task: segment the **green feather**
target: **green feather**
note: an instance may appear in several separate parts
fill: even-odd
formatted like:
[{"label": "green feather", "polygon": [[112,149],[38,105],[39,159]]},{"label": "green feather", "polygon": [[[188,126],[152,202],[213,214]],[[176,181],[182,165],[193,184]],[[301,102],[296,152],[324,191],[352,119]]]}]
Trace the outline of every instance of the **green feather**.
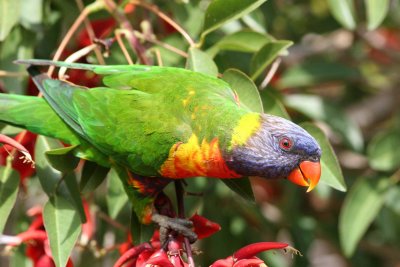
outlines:
[{"label": "green feather", "polygon": [[[208,141],[218,137],[221,150],[228,148],[233,130],[242,116],[252,111],[236,102],[234,93],[227,83],[219,79],[199,73],[177,68],[165,68],[135,65],[131,66],[104,66],[35,60],[25,60],[17,62],[30,65],[28,70],[51,108],[41,98],[17,96],[0,95],[0,101],[5,101],[0,110],[0,120],[29,129],[37,133],[60,139],[67,143],[79,145],[77,156],[94,161],[104,166],[113,166],[118,172],[134,205],[136,214],[140,217],[152,202],[154,197],[135,189],[128,184],[127,171],[146,177],[159,176],[160,168],[168,157],[171,148],[174,144],[187,141],[193,133],[199,138],[200,142],[204,139]],[[88,70],[105,76],[103,80],[105,87],[87,89],[67,82],[50,79],[33,65],[47,65]],[[31,115],[33,110],[37,110],[35,116]]]}]

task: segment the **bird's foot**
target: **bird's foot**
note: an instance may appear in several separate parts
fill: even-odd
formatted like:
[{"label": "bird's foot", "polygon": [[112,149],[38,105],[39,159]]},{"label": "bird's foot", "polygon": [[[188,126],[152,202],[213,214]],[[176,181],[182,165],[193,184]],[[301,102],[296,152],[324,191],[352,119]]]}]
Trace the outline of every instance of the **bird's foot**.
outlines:
[{"label": "bird's foot", "polygon": [[156,214],[152,214],[152,221],[158,224],[160,228],[160,240],[162,244],[165,244],[171,234],[176,235],[176,234],[181,235],[187,238],[190,243],[194,243],[198,238],[196,233],[192,230],[193,226],[193,222],[189,220],[181,218],[172,218],[164,215]]}]

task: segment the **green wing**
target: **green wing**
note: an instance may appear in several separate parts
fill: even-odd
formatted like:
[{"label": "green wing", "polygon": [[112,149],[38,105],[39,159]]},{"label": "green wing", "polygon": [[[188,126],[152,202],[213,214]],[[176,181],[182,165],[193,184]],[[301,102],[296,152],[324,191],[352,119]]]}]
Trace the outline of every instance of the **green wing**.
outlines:
[{"label": "green wing", "polygon": [[[191,127],[172,114],[171,109],[158,94],[151,94],[136,90],[122,90],[107,88],[94,88],[90,90],[57,80],[47,79],[37,79],[37,74],[35,79],[42,82],[41,87],[46,99],[62,119],[84,139],[117,162],[129,167],[134,173],[145,176],[157,176],[159,168],[167,157],[170,149],[174,143],[188,139],[191,133]],[[33,76],[32,69],[29,69]]]},{"label": "green wing", "polygon": [[74,132],[54,111],[46,102],[43,98],[29,96],[6,94],[0,94],[0,121],[12,125],[23,128],[35,133],[58,139],[67,144],[73,145],[77,145],[77,147],[74,151],[77,157],[97,162],[99,164],[106,167],[110,166],[108,159],[103,154]]},{"label": "green wing", "polygon": [[5,94],[0,94],[0,121],[19,127],[27,129],[35,133],[37,133],[55,138],[72,145],[76,145],[80,144],[80,139],[60,118],[46,102],[43,98],[19,95]]},{"label": "green wing", "polygon": [[209,141],[218,136],[221,145],[229,142],[232,131],[241,115],[249,111],[240,107],[235,100],[235,96],[228,84],[221,80],[202,74],[178,68],[167,68],[143,66],[101,66],[82,64],[69,64],[60,62],[36,61],[23,62],[30,64],[46,64],[91,70],[97,73],[106,75],[103,80],[105,85],[110,88],[98,88],[88,89],[76,86],[66,82],[48,79],[33,66],[29,67],[28,71],[34,76],[38,86],[43,93],[46,99],[60,117],[84,139],[119,163],[129,167],[134,173],[145,176],[158,176],[160,168],[167,158],[170,150],[173,145],[180,142],[186,142],[194,132],[200,140],[205,138]]}]

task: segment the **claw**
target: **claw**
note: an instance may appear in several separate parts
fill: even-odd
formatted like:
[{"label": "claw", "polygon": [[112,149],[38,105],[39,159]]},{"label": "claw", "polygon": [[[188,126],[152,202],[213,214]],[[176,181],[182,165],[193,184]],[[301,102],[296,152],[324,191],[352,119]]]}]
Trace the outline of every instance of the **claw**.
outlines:
[{"label": "claw", "polygon": [[180,218],[173,218],[166,216],[158,214],[152,214],[152,221],[156,223],[160,226],[160,240],[163,245],[168,239],[168,235],[172,232],[182,235],[188,239],[190,243],[194,243],[198,238],[196,233],[192,230],[193,226],[193,222],[189,220]]}]

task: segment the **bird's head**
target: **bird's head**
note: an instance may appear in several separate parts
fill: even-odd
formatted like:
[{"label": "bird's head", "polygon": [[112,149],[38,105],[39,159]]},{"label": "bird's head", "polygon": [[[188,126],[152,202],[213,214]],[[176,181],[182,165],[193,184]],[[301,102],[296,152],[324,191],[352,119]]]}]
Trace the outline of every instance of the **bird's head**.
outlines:
[{"label": "bird's head", "polygon": [[321,155],[321,148],[313,137],[302,128],[288,120],[278,117],[266,114],[262,114],[260,120],[260,125],[256,131],[250,135],[244,144],[234,146],[228,154],[229,160],[227,160],[228,167],[237,173],[246,176],[257,176],[274,179],[279,178],[286,178],[296,184],[303,186],[308,186],[307,192],[311,191],[319,181],[321,173],[320,159]]}]

